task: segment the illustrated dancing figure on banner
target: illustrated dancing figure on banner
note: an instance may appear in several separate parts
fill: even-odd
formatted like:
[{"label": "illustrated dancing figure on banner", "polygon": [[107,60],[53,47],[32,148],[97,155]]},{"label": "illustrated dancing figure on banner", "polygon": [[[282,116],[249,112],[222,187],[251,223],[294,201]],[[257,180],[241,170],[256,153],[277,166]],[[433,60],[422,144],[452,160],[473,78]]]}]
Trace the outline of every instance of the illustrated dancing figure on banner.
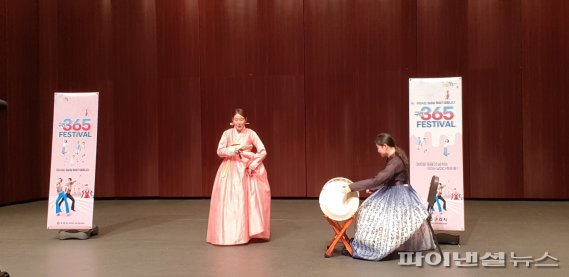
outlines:
[{"label": "illustrated dancing figure on banner", "polygon": [[446,157],[448,157],[450,154],[448,150],[449,145],[449,141],[450,142],[448,138],[447,137],[444,141],[443,148],[443,155]]},{"label": "illustrated dancing figure on banner", "polygon": [[55,202],[56,210],[56,215],[60,217],[61,211],[61,209],[60,204],[56,204],[59,202],[61,203],[60,200],[65,203],[65,207],[67,216],[71,215],[70,214],[69,207],[67,200],[67,198],[64,186],[62,183],[63,182],[62,178],[58,178],[58,181],[56,185],[56,190],[58,194],[58,197]]},{"label": "illustrated dancing figure on banner", "polygon": [[369,189],[376,190],[360,206],[358,214],[356,232],[351,244],[354,258],[379,261],[395,251],[421,251],[435,248],[435,243],[426,220],[429,215],[415,191],[409,184],[408,158],[403,150],[397,146],[394,139],[388,134],[382,133],[377,136],[375,140],[377,151],[381,157],[387,158],[387,165],[374,178],[362,180],[343,187],[345,193]]},{"label": "illustrated dancing figure on banner", "polygon": [[91,198],[93,197],[93,193],[90,189],[87,183],[86,185],[85,183],[84,188],[82,192],[82,196],[80,197],[85,198]]},{"label": "illustrated dancing figure on banner", "polygon": [[422,148],[422,142],[423,144],[421,137],[417,137],[416,142],[417,150],[421,150]]},{"label": "illustrated dancing figure on banner", "polygon": [[[435,198],[435,200],[437,204],[439,212],[439,214],[442,214],[443,212],[442,210],[446,211],[446,201],[443,197],[443,190],[445,186],[441,183],[440,182],[437,188],[437,192]],[[443,201],[443,206],[441,210],[441,206],[440,201]]]},{"label": "illustrated dancing figure on banner", "polygon": [[76,155],[79,156],[81,152],[81,146],[80,141],[76,141],[75,152]]},{"label": "illustrated dancing figure on banner", "polygon": [[427,152],[427,144],[426,139],[425,137],[421,138],[422,137],[417,137],[416,143],[417,147],[417,150],[423,150],[423,152]]},{"label": "illustrated dancing figure on banner", "polygon": [[67,140],[64,140],[64,141],[61,148],[61,153],[64,157],[67,153]]},{"label": "illustrated dancing figure on banner", "polygon": [[451,196],[451,200],[462,200],[461,198],[461,194],[459,193],[458,192],[456,188],[453,188],[453,190]]},{"label": "illustrated dancing figure on banner", "polygon": [[[67,198],[68,199],[70,199],[72,201],[71,210],[75,212],[75,200],[71,193],[72,192],[72,188],[76,181],[73,181],[72,178],[68,178],[68,180],[65,186],[64,185],[64,189],[66,197],[65,201],[67,210],[68,210]],[[61,199],[57,205],[60,206],[63,202],[65,200]],[[69,210],[67,213],[68,213],[69,216]]]},{"label": "illustrated dancing figure on banner", "polygon": [[207,235],[207,242],[216,245],[234,245],[247,243],[253,238],[269,240],[270,236],[270,208],[271,194],[266,170],[262,162],[266,158],[267,152],[265,147],[256,132],[246,127],[247,117],[243,109],[238,108],[233,111],[231,124],[233,128],[224,131],[218,145],[217,152],[218,156],[223,159],[215,178],[211,199]]}]

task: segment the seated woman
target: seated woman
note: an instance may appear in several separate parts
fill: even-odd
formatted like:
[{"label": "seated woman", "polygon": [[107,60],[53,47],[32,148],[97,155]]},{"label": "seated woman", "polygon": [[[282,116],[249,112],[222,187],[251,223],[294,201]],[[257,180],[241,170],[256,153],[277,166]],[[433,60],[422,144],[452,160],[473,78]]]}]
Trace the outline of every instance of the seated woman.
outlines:
[{"label": "seated woman", "polygon": [[359,181],[343,187],[344,193],[373,189],[374,193],[361,204],[358,214],[355,236],[351,243],[354,258],[378,261],[395,251],[421,251],[435,248],[435,243],[426,221],[428,214],[416,192],[409,184],[408,160],[403,150],[395,145],[395,141],[389,134],[383,133],[377,136],[375,140],[377,150],[381,157],[387,158],[387,166],[373,178]]}]

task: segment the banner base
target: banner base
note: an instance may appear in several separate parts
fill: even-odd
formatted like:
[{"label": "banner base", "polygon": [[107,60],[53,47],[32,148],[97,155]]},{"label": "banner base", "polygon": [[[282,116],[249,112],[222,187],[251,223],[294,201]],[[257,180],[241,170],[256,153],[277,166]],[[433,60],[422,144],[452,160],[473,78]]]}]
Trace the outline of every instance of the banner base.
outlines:
[{"label": "banner base", "polygon": [[89,238],[98,234],[98,226],[94,225],[92,229],[86,230],[60,230],[58,233],[58,238],[61,240],[74,239],[78,239],[82,240],[89,239]]},{"label": "banner base", "polygon": [[443,244],[458,245],[460,242],[460,235],[456,235],[445,233],[435,233],[436,238],[439,244]]}]

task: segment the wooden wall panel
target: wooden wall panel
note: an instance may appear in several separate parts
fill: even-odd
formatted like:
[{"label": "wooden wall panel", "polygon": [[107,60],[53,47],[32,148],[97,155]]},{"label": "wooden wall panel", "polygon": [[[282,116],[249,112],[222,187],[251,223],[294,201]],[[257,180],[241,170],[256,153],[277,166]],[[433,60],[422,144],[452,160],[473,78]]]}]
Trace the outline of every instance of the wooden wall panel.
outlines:
[{"label": "wooden wall panel", "polygon": [[[274,197],[317,197],[325,180],[341,175],[356,180],[373,176],[384,164],[375,151],[373,140],[378,132],[391,132],[403,148],[408,151],[408,77],[463,76],[465,196],[469,198],[569,198],[569,191],[566,187],[568,163],[563,160],[569,150],[563,146],[567,133],[560,122],[567,116],[565,104],[569,38],[565,16],[569,8],[565,0],[465,1],[443,0],[335,0],[214,1],[198,0],[99,0],[95,1],[47,0],[0,1],[0,71],[0,98],[10,101],[10,109],[0,113],[0,204],[24,201],[48,196],[53,99],[55,91],[100,91],[97,185],[97,197],[208,197],[220,162],[214,151],[222,132],[227,129],[233,107],[244,107],[249,113],[250,127],[259,133],[270,154],[265,162]],[[40,126],[32,130],[21,126]]]},{"label": "wooden wall panel", "polygon": [[203,196],[202,190],[201,135],[201,107],[199,59],[199,12],[197,0],[178,0],[174,1],[156,1],[158,81],[157,100],[158,112],[159,182],[159,195],[164,197],[181,196]]},{"label": "wooden wall panel", "polygon": [[[8,178],[8,139],[7,110],[0,109],[0,191],[4,192],[7,188]],[[6,89],[7,79],[6,72],[7,74],[6,53],[7,44],[6,37],[6,20],[0,20],[0,99],[6,101],[7,99],[7,91]],[[0,0],[0,18],[6,18],[7,14],[6,5],[6,0]],[[8,197],[4,193],[0,193],[0,205],[9,201]]]},{"label": "wooden wall panel", "polygon": [[[6,86],[7,81],[6,78],[7,69],[6,66],[6,51],[7,47],[6,34],[7,20],[0,20],[0,99],[6,100],[7,95]],[[0,18],[4,19],[7,17],[7,13],[6,0],[0,0]],[[2,134],[6,134],[6,132],[2,132]]]},{"label": "wooden wall panel", "polygon": [[414,66],[413,59],[415,55],[415,35],[414,14],[408,11],[415,8],[415,1],[337,1],[333,3],[325,1],[305,1],[305,34],[306,100],[307,196],[318,196],[324,183],[332,177],[343,176],[355,180],[373,177],[386,163],[378,156],[373,140],[379,132],[388,132],[398,139],[398,143],[404,150],[408,148],[407,90],[406,85],[409,72]]},{"label": "wooden wall panel", "polygon": [[466,36],[467,32],[468,9],[466,1],[443,0],[417,0],[417,68],[416,77],[438,77],[461,76],[464,74],[464,68],[466,60],[465,50],[467,45]]},{"label": "wooden wall panel", "polygon": [[158,146],[159,139],[158,116],[160,96],[157,90],[157,45],[155,0],[122,0],[112,2],[112,17],[113,65],[112,74],[114,97],[114,124],[115,195],[123,197],[130,196],[159,196],[159,159]]},{"label": "wooden wall panel", "polygon": [[296,76],[271,76],[267,78],[266,93],[258,97],[259,101],[256,108],[259,116],[256,120],[260,125],[258,129],[268,150],[269,156],[265,163],[268,172],[272,195],[276,197],[306,197],[306,166],[305,131],[304,127],[305,116],[304,81],[302,77]]},{"label": "wooden wall panel", "polygon": [[40,148],[38,158],[41,166],[40,167],[39,183],[41,195],[47,197],[49,192],[51,157],[51,150],[53,119],[53,105],[54,97],[53,93],[58,90],[58,34],[58,3],[50,0],[38,0],[38,50],[37,48],[39,62],[38,67],[38,89],[37,98],[39,102],[39,116],[38,121]]},{"label": "wooden wall panel", "polygon": [[467,181],[470,185],[469,193],[465,193],[467,197],[486,198],[524,198],[524,192],[522,187],[523,177],[522,113],[511,111],[522,109],[521,85],[521,52],[520,1],[483,0],[481,1],[468,1],[467,46],[465,50],[467,57],[463,89],[464,118],[468,125],[465,134],[468,139],[468,155],[464,159],[469,162],[470,177]]},{"label": "wooden wall panel", "polygon": [[96,47],[102,47],[98,49],[92,49],[102,61],[95,63],[101,68],[97,68],[96,90],[100,92],[99,97],[99,108],[97,154],[97,172],[96,177],[97,195],[100,197],[106,197],[115,196],[116,181],[116,161],[115,157],[116,145],[115,135],[117,122],[116,119],[117,108],[115,102],[116,95],[115,84],[113,73],[113,69],[115,53],[113,46],[113,25],[111,0],[100,0],[96,6],[92,8],[91,12],[97,13],[93,20],[98,23]]},{"label": "wooden wall panel", "polygon": [[304,125],[304,101],[302,56],[303,52],[302,29],[302,1],[234,1],[202,1],[200,7],[201,70],[203,178],[204,192],[210,194],[217,169],[221,161],[217,156],[215,150],[223,131],[229,128],[232,110],[238,106],[245,109],[252,124],[249,127],[257,132],[267,148],[268,155],[265,164],[267,168],[273,196],[305,196]]},{"label": "wooden wall panel", "polygon": [[44,46],[39,49],[40,55],[40,98],[42,119],[41,140],[42,145],[41,158],[43,164],[41,177],[42,187],[42,193],[47,193],[49,185],[49,172],[53,110],[53,92],[99,92],[99,112],[98,129],[96,190],[97,196],[114,196],[114,152],[113,148],[114,118],[112,84],[111,80],[112,44],[111,8],[110,0],[90,1],[77,1],[61,0],[56,2],[50,1],[40,1],[40,44]]},{"label": "wooden wall panel", "polygon": [[417,0],[417,69],[413,77],[423,78],[450,77],[458,76],[463,77],[463,123],[464,187],[465,197],[472,197],[470,193],[470,167],[468,158],[470,153],[469,142],[469,117],[468,92],[466,83],[469,79],[466,72],[467,22],[468,9],[466,1],[438,0],[429,1],[425,0]]},{"label": "wooden wall panel", "polygon": [[260,117],[254,120],[259,122],[259,132],[263,137],[263,141],[267,146],[269,156],[265,163],[268,171],[272,194],[276,197],[302,197],[306,196],[305,96],[304,87],[304,50],[303,23],[303,0],[279,0],[277,1],[258,1],[263,4],[263,12],[265,29],[263,33],[267,47],[267,55],[266,92],[258,96],[259,104],[255,105]]},{"label": "wooden wall panel", "polygon": [[507,109],[502,108],[506,102],[509,107],[521,108],[520,85],[521,68],[520,63],[521,52],[520,43],[520,6],[518,1],[473,1],[467,2],[443,0],[439,1],[418,1],[418,76],[429,77],[463,76],[464,148],[465,196],[477,198],[522,198],[521,180],[521,163],[522,159],[521,144],[521,122],[518,116]]},{"label": "wooden wall panel", "polygon": [[569,35],[567,31],[569,26],[566,16],[569,9],[569,2],[560,0],[548,1],[522,0],[522,64],[523,68],[522,83],[523,107],[517,110],[521,115],[523,126],[523,178],[524,198],[548,198],[569,199],[569,190],[566,185],[569,180],[569,163],[566,158],[569,154],[569,149],[566,145],[569,131],[564,120],[569,117],[569,111],[566,106],[569,101],[567,80],[569,79],[569,51]]},{"label": "wooden wall panel", "polygon": [[37,1],[27,0],[20,1],[5,1],[4,34],[5,42],[4,46],[3,63],[5,67],[5,86],[3,87],[5,98],[10,104],[9,110],[3,113],[0,118],[6,118],[6,129],[0,132],[5,133],[8,145],[5,158],[7,162],[6,172],[8,172],[7,180],[2,180],[2,201],[6,203],[23,201],[40,198],[40,193],[38,184],[40,164],[37,155],[39,148],[37,121],[39,117],[37,97],[38,84],[37,80],[38,76],[38,34],[37,30],[38,18],[38,8]]}]

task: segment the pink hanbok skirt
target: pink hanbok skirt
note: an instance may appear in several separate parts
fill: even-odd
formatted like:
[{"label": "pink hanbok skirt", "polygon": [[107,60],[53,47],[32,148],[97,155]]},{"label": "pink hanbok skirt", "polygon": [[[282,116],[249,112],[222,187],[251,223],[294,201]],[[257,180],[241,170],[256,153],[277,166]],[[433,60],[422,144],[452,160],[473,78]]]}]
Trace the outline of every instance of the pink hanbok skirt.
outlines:
[{"label": "pink hanbok skirt", "polygon": [[270,239],[270,205],[271,197],[267,174],[263,164],[259,165],[253,175],[249,176],[246,172],[247,161],[235,156],[224,159],[217,172],[211,197],[207,236],[207,242],[217,245],[230,245],[245,244],[249,242],[251,238]]}]

